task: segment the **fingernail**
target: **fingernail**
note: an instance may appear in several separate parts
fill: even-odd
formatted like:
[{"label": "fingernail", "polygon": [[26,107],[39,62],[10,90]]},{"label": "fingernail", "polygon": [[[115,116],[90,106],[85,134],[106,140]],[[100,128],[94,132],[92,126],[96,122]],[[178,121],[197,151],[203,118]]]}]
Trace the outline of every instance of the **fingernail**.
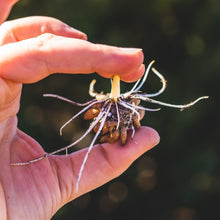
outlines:
[{"label": "fingernail", "polygon": [[86,40],[87,40],[87,35],[81,31],[79,31],[79,30],[72,27],[69,27],[70,29],[71,30],[75,33],[79,34],[81,39]]},{"label": "fingernail", "polygon": [[143,50],[140,48],[121,48],[121,50],[126,52],[131,53],[141,52]]}]

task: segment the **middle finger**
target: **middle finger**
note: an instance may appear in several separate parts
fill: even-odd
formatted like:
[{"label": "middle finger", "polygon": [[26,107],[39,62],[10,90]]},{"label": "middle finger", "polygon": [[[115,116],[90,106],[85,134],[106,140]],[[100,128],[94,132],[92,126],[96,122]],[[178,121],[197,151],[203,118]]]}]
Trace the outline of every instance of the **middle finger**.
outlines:
[{"label": "middle finger", "polygon": [[5,45],[3,44],[10,43],[20,41],[30,38],[36,37],[40,35],[45,33],[49,33],[61,36],[81,39],[86,40],[87,38],[86,34],[78,30],[73,28],[57,19],[51,17],[39,16],[33,16],[31,17],[27,17],[14,20],[3,23],[0,27],[0,45]]}]

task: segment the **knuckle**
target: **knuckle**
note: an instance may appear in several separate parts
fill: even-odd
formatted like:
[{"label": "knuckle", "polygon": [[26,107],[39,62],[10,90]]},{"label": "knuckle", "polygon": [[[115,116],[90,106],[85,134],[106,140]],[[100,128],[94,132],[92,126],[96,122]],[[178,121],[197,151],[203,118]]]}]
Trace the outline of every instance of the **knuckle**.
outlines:
[{"label": "knuckle", "polygon": [[36,47],[41,48],[47,46],[50,41],[54,38],[56,37],[56,35],[49,33],[45,33],[41,35],[36,38],[36,42],[35,43]]},{"label": "knuckle", "polygon": [[14,35],[14,34],[10,26],[10,21],[7,21],[0,25],[0,45],[3,45],[9,43],[15,42],[17,41],[15,36]]}]

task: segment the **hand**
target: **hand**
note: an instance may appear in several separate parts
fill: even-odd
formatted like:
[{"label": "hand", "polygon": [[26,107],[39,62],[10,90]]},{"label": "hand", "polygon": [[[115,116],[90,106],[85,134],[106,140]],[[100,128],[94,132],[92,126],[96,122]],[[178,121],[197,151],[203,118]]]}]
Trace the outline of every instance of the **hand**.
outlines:
[{"label": "hand", "polygon": [[[100,186],[116,177],[126,170],[134,160],[159,142],[158,134],[153,129],[146,127],[139,129],[135,135],[138,145],[129,140],[125,147],[121,147],[119,143],[96,145],[89,156],[80,184],[79,191],[76,196],[74,189],[79,170],[87,149],[82,150],[67,156],[52,156],[35,163],[25,166],[10,166],[11,162],[24,162],[42,156],[45,152],[37,142],[17,128],[17,114],[19,107],[22,83],[34,83],[55,72],[72,73],[88,73],[97,72],[102,76],[110,78],[114,74],[118,73],[123,81],[135,81],[144,73],[143,56],[141,49],[126,49],[89,43],[85,34],[68,26],[56,19],[45,17],[29,17],[3,23],[0,28],[0,151],[0,219],[50,219],[63,205],[77,197]],[[0,3],[0,21],[5,20],[12,6],[15,1],[3,0]]]}]

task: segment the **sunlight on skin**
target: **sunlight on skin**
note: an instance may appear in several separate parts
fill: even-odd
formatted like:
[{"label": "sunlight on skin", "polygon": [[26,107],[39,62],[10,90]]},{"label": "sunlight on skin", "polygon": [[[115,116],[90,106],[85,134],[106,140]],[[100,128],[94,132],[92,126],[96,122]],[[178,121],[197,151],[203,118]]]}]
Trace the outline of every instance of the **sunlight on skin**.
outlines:
[{"label": "sunlight on skin", "polygon": [[[62,206],[76,197],[74,190],[77,176],[86,151],[86,148],[68,156],[53,156],[27,166],[9,166],[13,162],[23,162],[41,156],[45,153],[40,144],[17,128],[17,114],[19,107],[22,83],[31,83],[39,81],[49,75],[57,72],[78,73],[91,73],[95,71],[101,75],[109,78],[118,73],[123,81],[134,81],[144,74],[143,54],[141,49],[125,49],[104,45],[93,44],[86,41],[86,34],[72,28],[56,19],[45,17],[32,17],[28,19],[23,19],[7,22],[0,26],[0,103],[0,219],[50,219]],[[137,131],[135,136],[138,145],[131,141],[122,148],[118,142],[112,145],[106,144],[95,146],[88,159],[77,196],[81,195],[100,186],[124,172],[135,159],[158,143],[159,139],[157,132],[150,128],[142,128]],[[5,21],[12,6],[17,1],[0,0],[0,22]],[[90,60],[85,67],[85,59]]]}]

